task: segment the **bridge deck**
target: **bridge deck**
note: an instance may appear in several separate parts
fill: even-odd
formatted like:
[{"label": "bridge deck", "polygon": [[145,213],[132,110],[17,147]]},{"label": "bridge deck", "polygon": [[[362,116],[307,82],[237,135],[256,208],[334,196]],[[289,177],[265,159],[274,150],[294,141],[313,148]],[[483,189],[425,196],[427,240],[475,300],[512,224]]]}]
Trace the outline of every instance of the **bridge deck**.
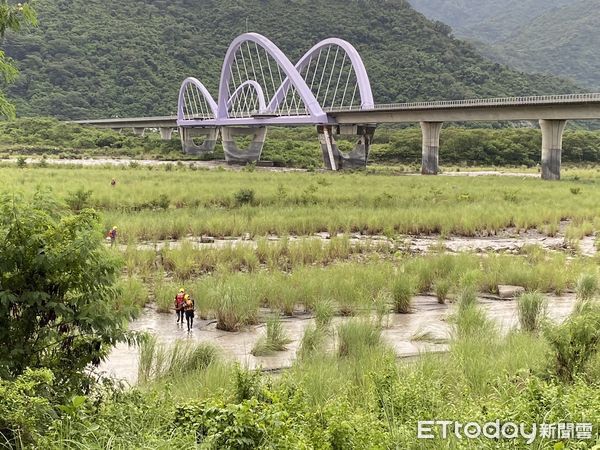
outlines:
[{"label": "bridge deck", "polygon": [[[565,119],[600,119],[600,93],[517,97],[457,100],[382,104],[376,104],[373,108],[364,109],[357,107],[330,108],[325,110],[335,123],[393,123],[427,121],[485,121],[508,120]],[[71,121],[74,123],[109,128],[134,127],[147,128],[174,128],[178,126],[178,116],[159,116],[153,117],[97,119]],[[180,125],[198,127],[212,127],[222,125],[269,125],[271,121],[276,124],[279,117],[257,112],[252,116],[218,121],[211,117],[198,117],[193,120],[179,122]],[[307,125],[304,121],[299,121],[297,125]]]}]

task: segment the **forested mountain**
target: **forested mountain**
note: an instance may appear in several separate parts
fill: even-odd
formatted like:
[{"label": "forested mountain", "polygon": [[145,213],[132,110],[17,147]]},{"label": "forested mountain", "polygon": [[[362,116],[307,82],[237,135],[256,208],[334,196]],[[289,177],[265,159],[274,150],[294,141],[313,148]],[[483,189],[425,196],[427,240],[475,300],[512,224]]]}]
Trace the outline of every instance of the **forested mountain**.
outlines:
[{"label": "forested mountain", "polygon": [[586,87],[590,90],[600,90],[600,5],[598,0],[474,0],[409,0],[416,8],[430,18],[444,22],[453,27],[457,35],[480,42],[475,44],[478,49],[493,60],[527,72],[547,73],[570,78],[578,84]]},{"label": "forested mountain", "polygon": [[494,45],[489,53],[490,56],[524,70],[554,74],[574,79],[579,84],[595,91],[600,90],[600,2],[596,0],[580,0],[539,17],[510,37]]},{"label": "forested mountain", "polygon": [[335,35],[352,42],[362,54],[373,85],[376,101],[381,102],[433,99],[446,99],[567,92],[577,90],[573,84],[551,77],[525,75],[485,60],[470,46],[452,37],[450,28],[442,23],[429,21],[403,0],[247,0],[37,0],[40,26],[27,35],[10,36],[5,45],[7,53],[17,60],[21,73],[20,80],[9,90],[20,115],[50,115],[62,118],[86,118],[108,116],[174,114],[179,85],[186,76],[195,76],[202,80],[215,96],[222,59],[231,40],[244,31],[255,31],[270,37],[294,62],[318,40]]},{"label": "forested mountain", "polygon": [[572,0],[424,0],[409,0],[414,7],[429,18],[447,23],[453,28],[457,36],[471,38],[488,43],[494,43],[502,40],[510,36],[516,31],[527,25],[535,18],[566,5],[571,4]]}]

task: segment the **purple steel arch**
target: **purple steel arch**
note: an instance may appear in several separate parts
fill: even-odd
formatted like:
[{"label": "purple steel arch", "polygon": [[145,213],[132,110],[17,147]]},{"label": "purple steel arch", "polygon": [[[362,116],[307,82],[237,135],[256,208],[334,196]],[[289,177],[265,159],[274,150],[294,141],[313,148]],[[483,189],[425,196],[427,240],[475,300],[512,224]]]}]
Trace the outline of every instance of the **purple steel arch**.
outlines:
[{"label": "purple steel arch", "polygon": [[197,87],[204,97],[208,105],[212,112],[214,120],[217,118],[218,106],[207,89],[199,80],[193,77],[189,77],[184,80],[181,86],[179,93],[178,102],[178,120],[186,120],[184,112],[185,99],[184,97],[186,88],[191,84]]},{"label": "purple steel arch", "polygon": [[[353,67],[357,81],[361,100],[361,109],[370,109],[374,107],[374,102],[369,78],[364,64],[360,55],[353,45],[346,41],[338,38],[329,38],[321,41],[315,45],[308,51],[304,55],[298,62],[294,68],[299,75],[315,54],[323,48],[332,45],[336,45],[344,50],[349,58]],[[290,83],[290,79],[286,78],[283,83],[270,101],[267,109],[270,111],[275,111],[283,100],[289,88]]]},{"label": "purple steel arch", "polygon": [[258,98],[259,104],[259,112],[264,112],[266,109],[266,103],[263,90],[259,83],[254,80],[248,80],[239,85],[238,87],[230,97],[227,104],[228,109],[232,105],[234,100],[238,97],[244,88],[249,85],[253,87],[256,92]]},{"label": "purple steel arch", "polygon": [[278,47],[271,41],[262,35],[255,33],[246,33],[239,36],[230,44],[225,57],[222,69],[219,88],[218,109],[218,113],[217,118],[220,120],[229,118],[228,111],[228,90],[231,74],[231,68],[234,61],[235,54],[244,42],[253,42],[263,48],[276,62],[298,92],[302,100],[312,119],[316,123],[328,123],[327,116],[319,104],[314,95],[294,66]]}]

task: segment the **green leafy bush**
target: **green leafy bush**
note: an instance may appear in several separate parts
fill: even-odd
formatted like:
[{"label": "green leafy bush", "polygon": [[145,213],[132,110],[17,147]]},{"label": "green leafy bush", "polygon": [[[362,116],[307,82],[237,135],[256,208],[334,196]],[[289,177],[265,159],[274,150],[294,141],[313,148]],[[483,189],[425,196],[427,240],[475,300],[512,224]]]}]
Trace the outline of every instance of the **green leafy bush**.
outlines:
[{"label": "green leafy bush", "polygon": [[53,391],[53,383],[54,377],[51,371],[47,369],[39,369],[35,370],[27,369],[12,381],[0,379],[0,441],[3,447],[7,442],[9,448],[20,448],[21,444],[29,445],[34,443],[37,436],[45,431],[55,414],[50,401]]},{"label": "green leafy bush", "polygon": [[600,305],[596,303],[585,303],[561,325],[550,326],[545,330],[545,334],[552,348],[551,370],[563,380],[571,381],[584,369],[586,365],[600,350]]}]

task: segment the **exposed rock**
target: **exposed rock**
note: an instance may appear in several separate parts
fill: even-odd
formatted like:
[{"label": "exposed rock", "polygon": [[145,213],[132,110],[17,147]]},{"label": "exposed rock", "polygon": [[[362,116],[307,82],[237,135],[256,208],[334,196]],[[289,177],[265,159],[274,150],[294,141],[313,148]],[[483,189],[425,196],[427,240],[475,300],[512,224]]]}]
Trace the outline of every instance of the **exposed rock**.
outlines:
[{"label": "exposed rock", "polygon": [[500,298],[505,299],[513,299],[525,292],[525,288],[521,286],[503,285],[498,285],[498,290]]}]

